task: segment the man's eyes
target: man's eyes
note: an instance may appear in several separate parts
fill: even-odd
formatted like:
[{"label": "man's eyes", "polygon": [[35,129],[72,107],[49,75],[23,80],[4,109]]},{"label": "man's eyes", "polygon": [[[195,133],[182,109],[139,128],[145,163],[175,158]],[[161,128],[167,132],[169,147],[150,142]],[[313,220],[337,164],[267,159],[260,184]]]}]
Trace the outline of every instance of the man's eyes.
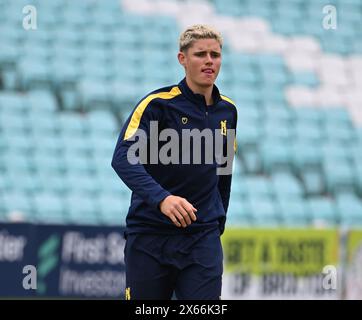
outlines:
[{"label": "man's eyes", "polygon": [[[206,56],[206,52],[198,52],[200,53],[195,53],[195,55],[199,57]],[[220,57],[220,54],[215,52],[216,53],[211,53],[211,56],[215,58],[218,57]]]}]

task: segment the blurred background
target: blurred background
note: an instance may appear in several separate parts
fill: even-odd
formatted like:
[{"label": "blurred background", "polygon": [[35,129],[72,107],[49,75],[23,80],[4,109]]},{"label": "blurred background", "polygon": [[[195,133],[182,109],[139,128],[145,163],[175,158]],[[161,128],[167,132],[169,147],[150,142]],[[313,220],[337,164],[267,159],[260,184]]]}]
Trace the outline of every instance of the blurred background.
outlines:
[{"label": "blurred background", "polygon": [[[223,299],[362,299],[362,4],[362,0],[211,0],[207,1],[157,0],[0,0],[0,297],[77,297],[122,298],[124,289],[123,240],[122,233],[131,193],[112,169],[110,163],[118,135],[123,123],[137,102],[151,90],[180,82],[185,73],[176,59],[179,34],[190,24],[206,23],[220,30],[224,38],[222,70],[216,83],[223,94],[234,100],[238,108],[237,150],[226,233],[223,237],[225,260]],[[24,265],[35,265],[37,272],[36,290],[24,270]]]}]

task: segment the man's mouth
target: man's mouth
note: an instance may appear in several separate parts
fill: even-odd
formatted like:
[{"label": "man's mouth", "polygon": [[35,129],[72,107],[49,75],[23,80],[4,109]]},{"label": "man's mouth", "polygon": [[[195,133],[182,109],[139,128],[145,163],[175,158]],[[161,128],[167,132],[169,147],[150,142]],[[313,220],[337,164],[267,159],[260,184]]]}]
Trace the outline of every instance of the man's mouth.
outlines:
[{"label": "man's mouth", "polygon": [[208,74],[213,74],[214,72],[214,70],[210,68],[206,68],[201,71]]}]

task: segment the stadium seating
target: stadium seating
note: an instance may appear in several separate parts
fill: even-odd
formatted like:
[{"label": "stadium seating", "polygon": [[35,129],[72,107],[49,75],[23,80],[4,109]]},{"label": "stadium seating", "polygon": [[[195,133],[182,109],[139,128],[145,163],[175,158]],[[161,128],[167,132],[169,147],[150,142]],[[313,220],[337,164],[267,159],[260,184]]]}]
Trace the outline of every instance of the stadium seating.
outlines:
[{"label": "stadium seating", "polygon": [[[323,0],[289,1],[211,0],[200,3],[173,0],[162,6],[129,0],[85,1],[55,0],[32,0],[38,11],[38,31],[20,29],[22,8],[30,2],[22,0],[0,0],[0,219],[5,221],[21,219],[36,223],[124,225],[131,193],[111,168],[110,163],[120,128],[137,102],[149,91],[162,86],[177,83],[184,74],[176,60],[178,32],[195,19],[214,23],[224,34],[223,65],[217,83],[223,93],[235,100],[238,110],[237,149],[227,223],[232,226],[257,227],[289,227],[362,225],[362,97],[357,88],[361,88],[362,54],[362,2],[358,0],[332,0],[340,12],[338,33],[320,27]],[[185,5],[190,13],[187,17],[180,14]]]}]

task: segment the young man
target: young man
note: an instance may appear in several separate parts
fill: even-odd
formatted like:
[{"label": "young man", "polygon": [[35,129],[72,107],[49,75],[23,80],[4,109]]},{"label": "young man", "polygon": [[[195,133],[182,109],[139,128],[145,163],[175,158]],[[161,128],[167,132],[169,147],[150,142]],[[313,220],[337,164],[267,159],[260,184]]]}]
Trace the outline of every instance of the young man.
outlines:
[{"label": "young man", "polygon": [[[185,131],[196,133],[208,129],[214,139],[221,138],[221,152],[223,156],[230,145],[227,138],[236,128],[237,112],[234,103],[228,98],[221,95],[214,83],[220,70],[221,62],[222,38],[218,32],[204,25],[195,25],[182,32],[180,39],[179,63],[184,67],[186,76],[178,85],[162,88],[150,93],[139,102],[126,122],[121,132],[113,155],[112,166],[119,176],[132,191],[131,203],[127,217],[125,257],[126,271],[126,299],[170,299],[175,291],[177,299],[220,299],[223,267],[223,256],[220,238],[224,228],[230,193],[231,173],[218,174],[217,169],[226,165],[220,165],[215,156],[208,162],[206,158],[213,150],[213,144],[206,142],[205,136],[199,137],[199,149],[195,139],[184,149]],[[176,151],[171,158],[165,149]],[[133,152],[136,145],[144,146],[137,152]],[[176,143],[172,136],[170,129],[177,136]],[[169,130],[166,138],[162,136],[165,129]],[[234,135],[231,147],[233,156]],[[220,152],[215,144],[215,153]]]}]

